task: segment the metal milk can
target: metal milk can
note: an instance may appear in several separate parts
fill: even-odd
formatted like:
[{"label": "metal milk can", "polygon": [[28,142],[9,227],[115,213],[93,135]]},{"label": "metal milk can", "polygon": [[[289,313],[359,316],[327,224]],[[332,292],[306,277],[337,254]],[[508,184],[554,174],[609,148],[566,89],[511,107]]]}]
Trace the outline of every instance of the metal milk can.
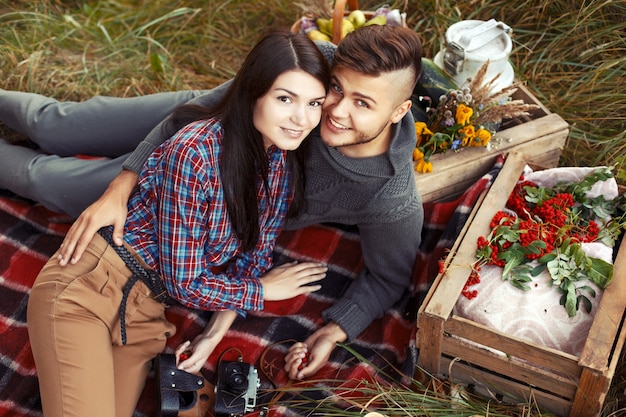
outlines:
[{"label": "metal milk can", "polygon": [[514,80],[514,71],[509,59],[512,49],[512,42],[509,35],[513,30],[504,23],[492,19],[488,21],[474,20],[466,20],[458,22],[449,27],[445,34],[445,48],[437,53],[434,59],[435,64],[446,71],[459,86],[465,83],[468,77],[473,77],[481,66],[489,59],[490,64],[484,81],[489,81],[499,73],[501,74],[494,85],[493,91],[498,91],[512,84]]}]

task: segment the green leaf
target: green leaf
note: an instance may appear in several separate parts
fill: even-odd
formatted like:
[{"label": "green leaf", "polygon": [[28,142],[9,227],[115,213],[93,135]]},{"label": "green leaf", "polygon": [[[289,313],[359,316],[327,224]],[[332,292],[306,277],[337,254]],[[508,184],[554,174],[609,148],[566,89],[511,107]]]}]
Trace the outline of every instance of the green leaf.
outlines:
[{"label": "green leaf", "polygon": [[553,280],[559,283],[573,275],[575,269],[570,261],[569,257],[564,254],[559,254],[555,259],[547,263],[546,265],[551,276]]},{"label": "green leaf", "polygon": [[498,257],[506,261],[503,271],[502,276],[505,281],[508,277],[512,269],[522,264],[525,258],[523,253],[519,251],[515,250],[510,250],[502,254]]},{"label": "green leaf", "polygon": [[512,268],[510,275],[510,280],[511,284],[520,289],[526,291],[530,290],[532,288],[525,283],[532,282],[531,271],[531,266],[523,264],[525,265],[520,265],[515,268]]},{"label": "green leaf", "polygon": [[540,263],[544,263],[544,264],[556,259],[557,255],[554,253],[552,252],[545,255],[538,259],[539,264]]},{"label": "green leaf", "polygon": [[577,304],[576,289],[574,283],[568,280],[565,290],[566,292],[565,297],[565,308],[567,312],[569,317],[575,317],[577,310]]},{"label": "green leaf", "polygon": [[514,279],[513,279],[510,281],[513,286],[521,290],[525,291],[529,291],[531,288],[530,286],[526,284],[521,281]]},{"label": "green leaf", "polygon": [[587,297],[583,295],[579,295],[577,298],[577,304],[576,308],[578,311],[580,303],[582,303],[587,313],[590,313],[592,309],[592,303]]},{"label": "green leaf", "polygon": [[547,247],[545,243],[545,242],[537,240],[536,240],[532,242],[525,248],[527,249],[528,253],[537,254],[541,253],[541,251]]},{"label": "green leaf", "polygon": [[587,286],[589,285],[585,285],[577,288],[579,292],[585,291],[588,292],[591,296],[595,298],[596,294],[596,292],[593,287]]},{"label": "green leaf", "polygon": [[165,73],[165,69],[167,62],[167,58],[163,55],[155,52],[150,55],[150,63],[153,70],[157,73],[161,74]]},{"label": "green leaf", "polygon": [[531,270],[531,275],[535,277],[539,275],[546,269],[546,265],[544,264],[540,264]]},{"label": "green leaf", "polygon": [[613,275],[614,270],[613,265],[603,260],[596,258],[589,258],[591,262],[591,267],[587,271],[587,276],[598,286],[603,289],[612,281]]}]

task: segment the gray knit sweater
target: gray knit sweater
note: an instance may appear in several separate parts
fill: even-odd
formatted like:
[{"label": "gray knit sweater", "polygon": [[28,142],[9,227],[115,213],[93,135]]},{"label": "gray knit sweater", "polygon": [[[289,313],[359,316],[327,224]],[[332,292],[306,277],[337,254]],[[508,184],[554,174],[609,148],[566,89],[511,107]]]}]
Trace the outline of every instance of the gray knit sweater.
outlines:
[{"label": "gray knit sweater", "polygon": [[[312,132],[307,168],[305,196],[307,203],[306,212],[296,219],[287,222],[286,228],[293,229],[320,223],[331,222],[358,226],[365,270],[353,281],[337,303],[323,312],[324,320],[336,322],[348,335],[348,340],[353,340],[374,320],[381,317],[409,289],[413,266],[421,239],[423,220],[422,202],[414,181],[412,154],[416,138],[413,118],[410,111],[401,121],[393,126],[393,137],[389,151],[385,154],[368,158],[351,158],[324,144],[319,136],[319,130]],[[145,139],[124,164],[124,168],[139,172],[148,156],[165,139],[160,124]],[[228,85],[226,83],[195,98],[192,103],[210,106],[220,99]],[[326,54],[332,48],[321,48]]]},{"label": "gray knit sweater", "polygon": [[353,281],[341,299],[334,305],[323,312],[324,320],[336,322],[347,333],[349,340],[355,339],[374,319],[381,317],[409,288],[412,269],[421,239],[423,212],[421,198],[416,188],[413,171],[412,152],[415,145],[415,134],[413,118],[409,113],[401,122],[393,126],[394,134],[390,150],[385,154],[375,157],[355,159],[347,157],[336,149],[324,145],[319,136],[313,136],[307,165],[306,188],[307,211],[294,221],[288,221],[287,228],[298,228],[317,223],[331,222],[358,226],[364,262],[364,269],[361,275]]}]

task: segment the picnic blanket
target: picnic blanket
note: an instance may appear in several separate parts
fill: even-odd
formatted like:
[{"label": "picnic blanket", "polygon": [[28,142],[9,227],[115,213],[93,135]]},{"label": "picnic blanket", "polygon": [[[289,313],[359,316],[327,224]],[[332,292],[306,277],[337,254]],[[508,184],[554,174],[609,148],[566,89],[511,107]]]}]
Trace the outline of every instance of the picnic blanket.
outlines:
[{"label": "picnic blanket", "polygon": [[[322,224],[295,231],[286,231],[281,234],[275,250],[275,263],[280,264],[292,260],[315,260],[327,263],[330,268],[321,290],[313,294],[279,302],[268,302],[264,310],[250,314],[244,319],[237,319],[202,371],[209,382],[215,384],[218,359],[235,360],[240,353],[244,361],[252,364],[258,369],[261,386],[259,393],[259,405],[273,397],[276,390],[291,383],[282,369],[284,355],[293,340],[303,340],[323,323],[320,313],[338,298],[363,267],[358,231],[337,225]],[[69,219],[4,191],[0,191],[0,344],[0,416],[42,416],[36,371],[27,334],[26,309],[30,289],[40,269],[59,246],[69,227]],[[395,376],[401,383],[401,374],[412,376],[416,361],[415,338],[417,309],[438,271],[437,261],[444,256],[463,226],[474,203],[499,171],[503,161],[500,157],[492,170],[454,202],[425,204],[425,219],[422,247],[416,260],[412,291],[381,318],[372,323],[353,343],[335,350],[328,364],[310,380],[314,386],[319,380],[319,398],[326,398],[329,381],[345,381],[378,378],[383,374]],[[168,319],[176,325],[177,333],[169,339],[166,350],[171,352],[180,343],[194,337],[203,330],[208,319],[208,313],[173,305],[167,311]],[[155,378],[150,374],[134,417],[156,415]],[[273,407],[279,415],[299,415],[303,412],[289,408],[289,396],[285,396]]]}]

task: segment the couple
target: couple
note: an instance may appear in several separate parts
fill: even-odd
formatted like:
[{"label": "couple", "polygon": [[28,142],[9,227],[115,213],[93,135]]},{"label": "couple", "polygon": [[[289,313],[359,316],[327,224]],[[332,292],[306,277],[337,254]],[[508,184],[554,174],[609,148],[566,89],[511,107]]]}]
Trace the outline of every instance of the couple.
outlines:
[{"label": "couple", "polygon": [[[29,332],[39,375],[45,415],[94,415],[132,415],[152,358],[165,347],[165,339],[176,330],[164,319],[164,305],[150,297],[150,289],[139,281],[125,299],[125,326],[119,316],[124,286],[132,274],[112,248],[96,232],[101,226],[114,225],[113,238],[128,248],[147,270],[157,270],[170,297],[183,304],[215,311],[205,332],[192,342],[192,355],[178,365],[189,372],[198,371],[238,314],[263,307],[263,300],[279,300],[316,290],[325,271],[322,265],[307,263],[284,265],[270,269],[273,244],[282,227],[297,228],[326,221],[358,226],[366,268],[336,304],[324,311],[325,324],[302,343],[295,343],[287,354],[285,369],[293,379],[311,377],[328,359],[337,342],[353,339],[400,298],[409,287],[411,271],[420,240],[423,212],[413,177],[412,152],[415,136],[409,98],[421,71],[421,48],[417,34],[405,28],[375,25],[349,34],[335,51],[331,44],[313,45],[301,35],[271,34],[254,47],[234,81],[211,91],[168,93],[130,99],[97,98],[81,103],[59,103],[34,94],[0,91],[0,106],[4,123],[30,136],[47,154],[8,144],[0,145],[0,166],[16,176],[0,176],[0,186],[39,201],[52,209],[75,214],[89,205],[72,226],[58,254],[46,264],[33,288],[28,313]],[[101,155],[112,159],[92,161],[63,157],[81,153]],[[319,50],[333,60],[330,75]],[[123,326],[129,343],[125,345],[119,336]],[[98,196],[123,167],[99,200]],[[308,352],[308,362],[299,370]],[[195,105],[178,107],[188,101]]]}]

